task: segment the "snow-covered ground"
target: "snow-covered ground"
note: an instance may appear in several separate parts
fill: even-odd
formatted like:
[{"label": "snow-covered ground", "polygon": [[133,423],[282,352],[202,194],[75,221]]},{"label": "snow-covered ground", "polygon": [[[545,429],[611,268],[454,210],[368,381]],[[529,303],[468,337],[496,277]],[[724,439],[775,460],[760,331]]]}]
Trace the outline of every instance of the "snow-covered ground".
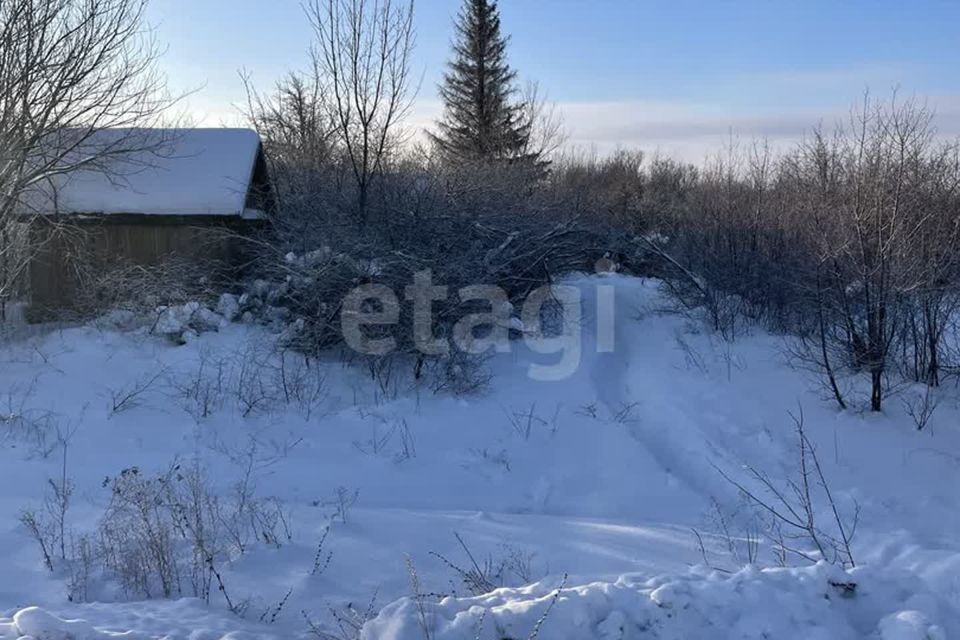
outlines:
[{"label": "snow-covered ground", "polygon": [[[530,362],[555,363],[557,355],[533,354],[520,343],[490,361],[493,377],[485,393],[459,398],[415,386],[399,374],[373,382],[365,369],[331,359],[306,366],[292,353],[284,370],[273,368],[270,332],[236,323],[177,346],[153,336],[88,326],[14,340],[0,348],[0,614],[0,639],[175,638],[189,639],[309,637],[307,618],[320,626],[336,622],[330,609],[381,612],[364,627],[363,638],[382,640],[564,639],[697,638],[879,638],[887,640],[960,638],[960,408],[954,388],[941,389],[940,407],[921,433],[894,398],[883,415],[835,410],[805,375],[784,363],[783,339],[758,331],[727,344],[670,312],[654,282],[610,275],[573,278],[584,293],[581,362],[575,374],[561,381],[535,381],[529,375]],[[66,470],[74,486],[67,526],[76,533],[94,530],[110,498],[109,479],[132,467],[145,475],[161,473],[176,462],[199,464],[224,496],[240,481],[281,505],[289,520],[279,544],[253,543],[221,568],[230,599],[246,603],[244,618],[231,614],[215,587],[209,605],[197,599],[132,601],[108,581],[92,580],[85,603],[70,603],[63,572],[50,573],[19,517],[23,509],[42,507],[51,479],[61,478],[66,440]],[[744,464],[784,483],[796,473],[798,446],[791,416],[800,412],[843,517],[861,509],[852,548],[856,569],[796,561],[780,569],[767,541],[759,541],[755,566],[748,566],[747,529],[736,529],[744,508],[739,493],[720,471],[752,488]],[[593,323],[597,285],[616,287],[615,349],[598,354]],[[475,596],[448,563],[472,568],[464,544],[478,563],[507,561],[493,593]],[[254,393],[279,375],[297,378],[297,393]],[[719,525],[715,503],[729,518],[736,558]],[[817,516],[830,523],[829,505],[820,502]]]}]

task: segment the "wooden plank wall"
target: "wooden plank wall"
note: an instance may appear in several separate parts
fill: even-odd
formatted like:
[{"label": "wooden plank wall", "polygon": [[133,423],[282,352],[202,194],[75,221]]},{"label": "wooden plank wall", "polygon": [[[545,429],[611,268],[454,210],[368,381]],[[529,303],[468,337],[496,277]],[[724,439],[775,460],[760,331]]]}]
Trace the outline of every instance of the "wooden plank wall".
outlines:
[{"label": "wooden plank wall", "polygon": [[223,225],[202,227],[193,225],[137,223],[113,223],[52,226],[36,221],[32,226],[32,242],[36,251],[29,268],[30,302],[33,317],[54,315],[58,311],[68,311],[74,308],[85,274],[91,274],[91,270],[105,270],[120,264],[154,266],[169,258],[195,259],[201,262],[236,266],[243,253],[240,240],[226,233]]}]

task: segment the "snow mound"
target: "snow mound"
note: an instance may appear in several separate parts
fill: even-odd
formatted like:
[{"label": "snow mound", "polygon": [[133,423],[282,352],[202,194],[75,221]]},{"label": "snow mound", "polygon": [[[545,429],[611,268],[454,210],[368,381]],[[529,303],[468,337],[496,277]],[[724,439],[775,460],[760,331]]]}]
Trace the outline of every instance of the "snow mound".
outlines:
[{"label": "snow mound", "polygon": [[7,622],[0,620],[0,640],[97,640],[109,638],[140,638],[128,633],[111,633],[98,630],[84,620],[65,620],[57,617],[38,607],[29,607],[16,613],[11,621]]},{"label": "snow mound", "polygon": [[879,629],[882,640],[946,640],[946,636],[942,628],[937,625],[930,624],[929,620],[922,612],[911,610],[894,613],[886,617],[880,622]]},{"label": "snow mound", "polygon": [[[146,620],[146,630],[113,631],[97,627],[82,619],[62,619],[39,607],[31,607],[20,610],[10,619],[0,618],[0,640],[227,640],[265,640],[274,636],[265,634],[259,628],[250,632],[237,630],[225,631],[223,621],[210,614],[197,617],[196,612],[172,602],[165,613],[170,617],[164,621],[165,616],[156,616],[157,611],[148,611],[143,620],[136,621],[127,617],[123,619],[106,616],[112,622],[111,626],[120,628],[133,625],[143,627]],[[186,619],[180,620],[176,613],[186,613]],[[237,617],[233,626],[240,626],[242,622]],[[143,609],[151,610],[150,606],[144,602]]]},{"label": "snow mound", "polygon": [[939,640],[954,636],[958,629],[949,629],[944,623],[955,624],[957,613],[947,602],[932,594],[922,595],[921,585],[908,576],[888,576],[868,570],[845,571],[823,563],[812,567],[796,569],[758,569],[750,567],[729,575],[698,567],[681,576],[664,576],[643,581],[627,575],[617,580],[564,588],[557,594],[557,584],[541,583],[520,589],[501,589],[480,597],[447,598],[436,604],[407,597],[389,606],[363,628],[363,640],[422,640],[425,626],[434,640],[521,639],[537,636],[554,640],[678,640],[692,638],[755,640],[766,638],[806,640],[843,640],[869,637],[884,640]]}]

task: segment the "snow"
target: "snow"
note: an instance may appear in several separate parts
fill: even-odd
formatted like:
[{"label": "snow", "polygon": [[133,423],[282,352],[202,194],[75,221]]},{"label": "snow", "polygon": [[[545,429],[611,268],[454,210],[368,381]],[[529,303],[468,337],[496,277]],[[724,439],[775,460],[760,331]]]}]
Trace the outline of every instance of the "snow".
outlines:
[{"label": "snow", "polygon": [[230,322],[234,321],[239,314],[240,306],[237,297],[228,293],[224,293],[219,298],[216,311],[227,321]]},{"label": "snow", "polygon": [[[564,588],[558,594],[556,585],[539,584],[521,589],[505,589],[470,599],[449,598],[425,609],[435,640],[527,638],[540,623],[540,636],[554,640],[603,640],[721,638],[760,640],[767,638],[802,638],[806,640],[842,640],[864,638],[879,628],[881,640],[937,640],[948,637],[944,627],[931,620],[949,610],[952,633],[957,633],[956,610],[932,599],[925,601],[909,593],[909,580],[898,584],[865,570],[847,575],[823,563],[806,569],[759,569],[748,567],[728,576],[695,568],[684,574],[644,579],[626,575],[613,582],[600,582]],[[421,617],[415,600],[407,598],[385,607],[377,619],[368,624],[363,637],[370,640],[423,640]],[[852,597],[833,584],[855,577],[862,592]],[[906,609],[877,620],[878,612],[890,606]],[[922,606],[926,611],[912,610],[913,606]]]},{"label": "snow", "polygon": [[[158,317],[152,331],[159,335],[178,338],[187,330],[192,330],[196,333],[207,331],[215,331],[224,326],[227,321],[225,317],[207,308],[196,302],[190,302],[183,305],[160,308]],[[233,315],[236,316],[236,309],[231,309],[229,303],[224,303],[222,298],[220,304],[227,312],[233,311]]]},{"label": "snow", "polygon": [[[530,364],[552,365],[562,357],[514,342],[512,352],[493,356],[490,389],[472,397],[441,396],[399,375],[382,384],[333,356],[305,363],[289,352],[280,369],[268,328],[227,322],[240,304],[234,297],[220,299],[215,332],[195,334],[180,347],[123,320],[29,336],[0,347],[0,638],[169,638],[198,639],[307,637],[304,616],[330,626],[329,610],[377,602],[363,635],[366,640],[422,640],[420,603],[436,640],[527,638],[543,617],[540,639],[728,638],[930,640],[960,636],[960,411],[955,388],[938,389],[940,404],[928,427],[920,433],[895,399],[883,414],[836,410],[806,376],[785,364],[782,338],[756,331],[728,344],[677,314],[667,313],[656,283],[607,273],[570,279],[583,293],[581,363],[571,377],[551,382],[530,379]],[[68,602],[63,573],[51,574],[17,517],[22,508],[42,506],[48,478],[58,478],[61,461],[53,425],[70,434],[67,470],[76,488],[68,520],[75,531],[93,530],[109,497],[103,479],[131,467],[159,473],[174,460],[199,460],[224,496],[244,475],[244,456],[250,454],[257,494],[281,499],[290,512],[291,539],[278,547],[258,543],[225,563],[222,576],[233,598],[250,601],[244,618],[231,614],[216,591],[208,604],[193,598],[132,602],[105,579],[91,583],[91,603]],[[743,504],[716,469],[742,480],[744,464],[784,479],[795,469],[796,440],[788,413],[800,407],[841,511],[861,505],[853,570],[825,563],[777,568],[768,544],[761,543],[755,567],[736,560],[710,520],[713,500],[734,511]],[[482,596],[470,592],[445,562],[470,566],[458,534],[477,559],[520,558],[525,567],[504,571],[501,588]],[[299,401],[272,394],[247,412],[239,396],[255,370],[268,388],[283,374],[323,383]],[[615,349],[597,349],[594,319],[600,286],[615,288]],[[203,411],[185,390],[198,381],[224,389]],[[318,576],[311,573],[319,541],[329,526],[330,566]],[[170,309],[172,329],[188,328],[198,310],[187,306]],[[415,568],[423,593],[446,593],[445,599],[412,597],[407,558]],[[143,387],[142,393],[118,412],[113,408],[117,393]],[[273,625],[259,618],[291,592]],[[337,492],[358,500],[339,518]],[[27,424],[48,424],[46,435],[29,432]],[[705,539],[702,553],[693,529]]]},{"label": "snow", "polygon": [[[215,128],[208,129],[127,130],[119,129],[98,132],[87,146],[97,149],[97,141],[102,138],[113,144],[124,144],[126,148],[146,150],[121,155],[109,164],[109,171],[85,169],[54,177],[51,184],[40,185],[26,197],[26,212],[48,214],[79,214],[202,215],[233,216],[258,215],[245,209],[247,195],[260,147],[260,138],[254,130]],[[132,143],[114,142],[126,138],[133,139]]]},{"label": "snow", "polygon": [[0,640],[153,640],[159,638],[167,640],[270,640],[279,637],[247,624],[248,630],[238,630],[236,618],[229,614],[215,612],[195,599],[183,599],[175,602],[145,602],[132,605],[121,603],[107,606],[92,604],[84,607],[84,614],[91,618],[95,617],[106,622],[96,624],[83,619],[64,619],[38,607],[25,607],[6,620],[0,619]]}]

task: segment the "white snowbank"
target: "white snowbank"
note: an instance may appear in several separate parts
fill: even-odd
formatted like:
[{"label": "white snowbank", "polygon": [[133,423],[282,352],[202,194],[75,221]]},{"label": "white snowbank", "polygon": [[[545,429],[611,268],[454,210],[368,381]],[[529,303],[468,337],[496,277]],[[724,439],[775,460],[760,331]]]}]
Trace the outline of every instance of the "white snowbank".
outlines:
[{"label": "white snowbank", "polygon": [[90,605],[84,615],[96,616],[97,625],[82,619],[69,619],[58,617],[39,607],[24,608],[7,619],[0,617],[0,640],[263,640],[273,640],[278,637],[260,625],[253,624],[231,615],[212,611],[194,598],[174,602],[140,603],[133,605]]},{"label": "white snowbank", "polygon": [[423,640],[425,625],[434,640],[480,640],[527,639],[541,625],[538,637],[553,640],[683,640],[688,639],[735,640],[843,640],[870,637],[886,640],[942,640],[958,632],[956,609],[936,595],[922,592],[916,581],[899,575],[895,580],[868,570],[847,573],[825,564],[801,569],[744,569],[731,576],[694,567],[686,575],[664,576],[644,581],[627,575],[614,582],[601,582],[564,588],[557,597],[556,584],[542,583],[522,589],[501,589],[485,596],[459,599],[448,598],[437,604],[406,598],[385,608],[376,619],[364,626],[363,640]]},{"label": "white snowbank", "polygon": [[65,620],[52,615],[39,607],[30,607],[17,612],[9,623],[0,619],[0,640],[96,640],[110,638],[133,638],[138,637],[127,633],[112,633],[99,631],[87,622],[83,620]]}]

